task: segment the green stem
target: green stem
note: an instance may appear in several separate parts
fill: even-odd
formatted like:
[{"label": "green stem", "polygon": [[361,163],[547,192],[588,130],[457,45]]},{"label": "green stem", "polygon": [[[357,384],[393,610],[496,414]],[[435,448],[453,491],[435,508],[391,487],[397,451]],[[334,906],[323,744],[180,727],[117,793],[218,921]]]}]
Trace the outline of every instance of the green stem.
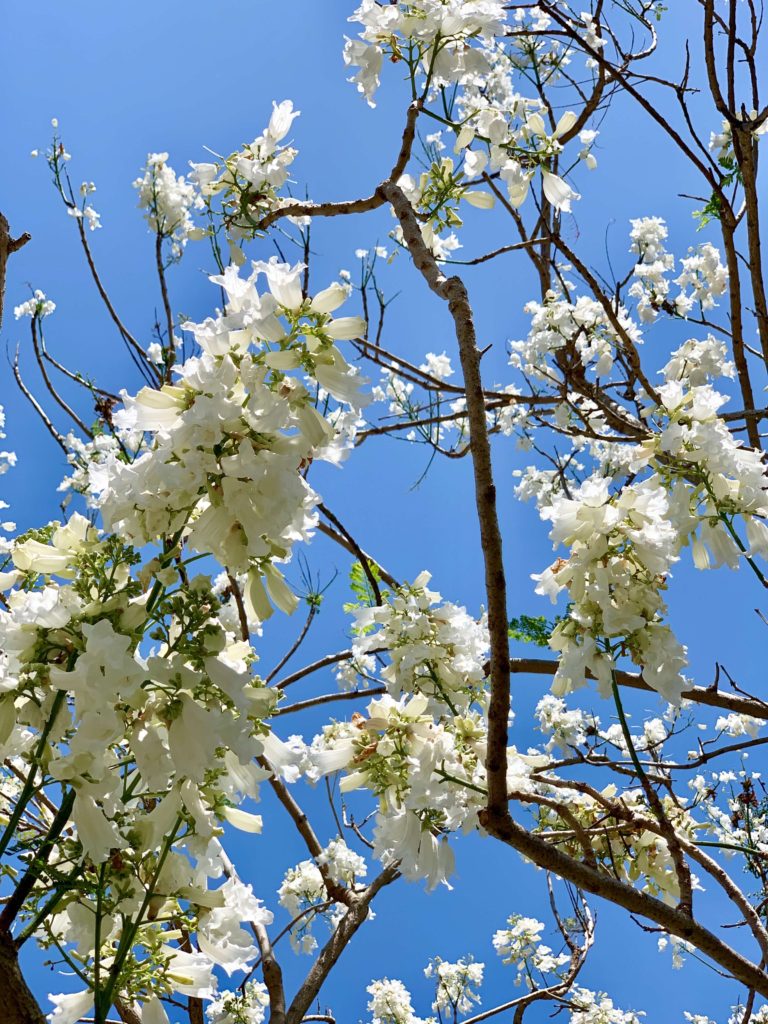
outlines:
[{"label": "green stem", "polygon": [[716,498],[709,481],[705,476],[703,482],[706,490],[715,507],[718,517],[724,525],[739,549],[763,586],[768,588],[768,580],[759,568],[752,557],[748,553],[746,547],[737,533],[733,525],[729,520],[724,512],[719,508]]},{"label": "green stem", "polygon": [[760,850],[753,848],[747,847],[733,843],[728,843],[713,841],[696,841],[695,845],[701,847],[707,847],[725,849],[743,853],[747,855],[766,856]]},{"label": "green stem", "polygon": [[64,894],[72,891],[73,887],[72,883],[83,873],[84,866],[80,864],[68,875],[58,883],[49,899],[44,903],[36,916],[19,934],[16,939],[16,948],[21,947],[37,930],[57,906]]},{"label": "green stem", "polygon": [[97,1007],[95,1011],[98,1024],[101,1024],[98,1008],[98,995],[100,987],[101,965],[101,933],[103,890],[106,864],[101,864],[99,870],[99,882],[96,894],[96,901],[94,947],[94,997]]},{"label": "green stem", "polygon": [[644,788],[650,786],[636,751],[631,735],[621,700],[617,682],[615,670],[611,669],[611,674],[613,695],[619,719],[623,737],[627,745],[632,763],[640,779],[644,784]]},{"label": "green stem", "polygon": [[0,915],[0,931],[10,931],[13,921],[38,880],[58,838],[69,820],[75,797],[75,791],[71,788],[62,800],[59,810],[53,820],[46,836],[8,902]]},{"label": "green stem", "polygon": [[109,975],[109,979],[103,991],[96,994],[96,1007],[95,1012],[97,1024],[101,1024],[112,1005],[114,994],[123,964],[134,943],[135,938],[147,910],[160,874],[183,820],[182,817],[178,817],[172,830],[166,839],[151,879],[148,884],[143,902],[135,918],[128,927],[124,927]]},{"label": "green stem", "polygon": [[[51,712],[36,746],[27,778],[0,841],[0,857],[4,853],[15,832],[17,826],[34,790],[34,783],[39,761],[43,753],[48,738],[66,698],[66,691],[61,690],[57,693],[52,704]],[[74,660],[70,657],[70,663],[66,668],[71,669]]]},{"label": "green stem", "polygon": [[449,781],[487,797],[487,790],[467,780],[463,780],[448,773],[444,769],[440,768],[441,769],[435,769],[436,774],[443,778],[444,781]]}]

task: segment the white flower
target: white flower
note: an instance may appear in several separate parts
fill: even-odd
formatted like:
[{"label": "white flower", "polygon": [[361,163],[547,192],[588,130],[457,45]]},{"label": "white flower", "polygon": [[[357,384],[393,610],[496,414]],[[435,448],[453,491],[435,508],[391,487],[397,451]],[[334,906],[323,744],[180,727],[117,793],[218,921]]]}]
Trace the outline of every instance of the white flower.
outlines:
[{"label": "white flower", "polygon": [[239,808],[230,806],[226,806],[223,810],[223,815],[226,820],[235,827],[242,831],[254,834],[262,833],[262,820],[261,816],[252,814],[244,811]]},{"label": "white flower", "polygon": [[164,237],[172,239],[175,247],[174,251],[177,256],[187,240],[202,235],[194,226],[190,211],[203,208],[203,201],[193,185],[182,176],[177,176],[168,163],[168,153],[154,153],[148,155],[143,175],[132,183],[139,193],[139,207],[146,211],[145,215],[151,230]]},{"label": "white flower", "polygon": [[206,955],[196,952],[187,952],[175,947],[163,945],[160,951],[168,960],[165,976],[176,992],[184,995],[201,998],[210,998],[217,986],[216,978],[213,974],[213,964]]},{"label": "white flower", "polygon": [[153,995],[148,1001],[144,1003],[141,1013],[141,1024],[169,1024],[169,1019],[165,1010],[161,1002],[158,997]]},{"label": "white flower", "polygon": [[121,836],[115,823],[107,819],[103,811],[97,804],[94,798],[87,793],[81,791],[76,797],[73,812],[73,819],[77,828],[78,837],[83,847],[83,851],[94,863],[99,864],[107,861],[112,851],[124,847],[128,844]]},{"label": "white flower", "polygon": [[274,916],[262,907],[261,902],[254,897],[250,886],[246,886],[233,876],[218,890],[217,895],[223,898],[224,904],[201,914],[197,935],[200,950],[216,964],[222,967],[230,977],[237,970],[247,970],[248,966],[259,954],[259,949],[253,942],[253,935],[240,926],[244,921],[253,924],[270,925]]},{"label": "white flower", "polygon": [[571,212],[571,201],[581,197],[560,177],[543,169],[542,176],[544,194],[551,204],[558,210],[562,212]]},{"label": "white flower", "polygon": [[310,305],[310,309],[315,312],[328,314],[333,312],[346,301],[350,294],[351,288],[347,285],[336,283],[324,289],[313,296]]},{"label": "white flower", "polygon": [[413,1010],[410,994],[400,980],[385,978],[371,983],[366,990],[372,996],[368,1003],[368,1009],[372,1015],[372,1024],[421,1024]]},{"label": "white flower", "polygon": [[454,372],[449,358],[444,351],[440,356],[433,353],[428,353],[424,362],[419,368],[439,380],[444,380],[453,375]]},{"label": "white flower", "polygon": [[278,104],[273,100],[273,111],[268,125],[267,132],[270,138],[275,142],[280,141],[289,133],[293,120],[300,115],[300,111],[293,111],[293,105],[291,100],[285,100]]},{"label": "white flower", "polygon": [[209,1004],[206,1010],[206,1015],[210,1024],[263,1024],[269,1004],[269,996],[265,985],[257,981],[249,981],[243,991],[224,993],[217,999]]},{"label": "white flower", "polygon": [[51,300],[47,299],[44,293],[40,290],[36,290],[32,298],[14,308],[14,315],[17,320],[24,316],[37,317],[41,318],[49,315],[55,311],[57,305]]},{"label": "white flower", "polygon": [[49,995],[49,999],[54,1003],[55,1008],[48,1018],[51,1024],[74,1024],[92,1008],[94,996],[92,991],[88,990],[81,993]]},{"label": "white flower", "polygon": [[756,738],[759,731],[765,724],[763,720],[747,715],[733,712],[725,716],[718,717],[714,728],[719,732],[724,732],[731,737],[736,738],[744,736]]},{"label": "white flower", "polygon": [[432,1009],[443,1015],[467,1014],[480,999],[479,995],[473,991],[473,986],[479,987],[483,982],[484,964],[475,962],[470,958],[462,958],[454,963],[447,962],[436,956],[424,971],[426,977],[434,977],[437,983],[435,1000],[432,1004]]},{"label": "white flower", "polygon": [[350,340],[358,338],[365,334],[366,328],[366,322],[363,318],[354,316],[350,317],[345,317],[329,321],[323,329],[327,335],[335,340]]},{"label": "white flower", "polygon": [[253,269],[266,275],[270,291],[278,303],[288,310],[295,311],[302,307],[304,300],[301,287],[300,277],[304,268],[304,264],[297,264],[292,267],[279,261],[276,257],[271,257],[268,262],[253,262]]}]

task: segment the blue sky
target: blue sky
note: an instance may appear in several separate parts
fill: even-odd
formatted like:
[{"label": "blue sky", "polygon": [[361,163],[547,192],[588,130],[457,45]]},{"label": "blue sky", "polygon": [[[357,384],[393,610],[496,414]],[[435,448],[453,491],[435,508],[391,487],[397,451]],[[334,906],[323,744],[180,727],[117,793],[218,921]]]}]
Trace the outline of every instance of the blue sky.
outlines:
[{"label": "blue sky", "polygon": [[[374,111],[346,84],[341,52],[350,0],[231,0],[214,6],[195,0],[106,5],[95,0],[35,0],[6,6],[3,17],[5,39],[4,76],[14,92],[0,110],[4,157],[0,165],[0,205],[15,232],[30,231],[34,240],[11,261],[1,344],[10,352],[20,343],[25,374],[36,380],[25,324],[13,321],[12,307],[40,287],[59,305],[46,327],[49,347],[66,364],[90,373],[106,387],[138,387],[120,342],[87,277],[74,229],[49,183],[45,162],[28,157],[50,141],[50,119],[57,116],[69,152],[73,181],[93,180],[104,227],[91,238],[102,277],[129,327],[148,342],[159,297],[152,269],[152,243],[130,187],[149,151],[166,151],[179,173],[189,160],[206,160],[205,147],[225,154],[257,135],[267,123],[272,101],[291,97],[302,115],[291,132],[300,154],[294,166],[296,180],[316,198],[334,199],[365,194],[392,165],[407,99],[396,68],[389,68]],[[509,997],[510,976],[494,963],[490,937],[513,911],[547,919],[544,878],[500,846],[474,838],[459,844],[456,889],[428,895],[404,883],[383,895],[369,930],[353,941],[323,998],[344,1022],[365,1018],[365,986],[372,977],[398,976],[415,991],[418,1013],[429,1014],[428,986],[420,971],[433,954],[448,959],[470,952],[489,965],[483,1007]],[[482,602],[482,571],[472,510],[469,460],[435,462],[425,480],[414,487],[427,462],[424,450],[385,440],[369,442],[340,470],[320,466],[312,481],[350,529],[398,578],[412,578],[427,567],[444,596],[477,612]],[[630,217],[658,214],[669,220],[671,244],[680,255],[696,240],[689,205],[675,196],[696,186],[691,171],[632,107],[622,102],[607,116],[598,148],[599,170],[578,180],[583,196],[566,231],[590,262],[605,270],[609,251],[620,277],[629,265],[627,232]],[[598,944],[581,980],[662,1022],[682,1020],[682,1008],[721,1015],[737,991],[694,963],[677,975],[649,937],[606,906],[599,906]],[[763,638],[752,610],[759,597],[751,580],[723,572],[695,575],[681,566],[672,603],[674,622],[691,652],[692,674],[703,685],[710,681],[717,656],[749,689],[752,646]],[[18,525],[30,527],[58,515],[56,485],[63,475],[60,454],[16,390],[6,362],[0,364],[0,399],[8,415],[8,446],[19,454],[19,466],[2,481]],[[536,293],[524,257],[516,254],[465,274],[484,344],[492,344],[485,371],[499,383],[507,382],[505,344],[525,333],[524,303]],[[494,446],[510,581],[510,613],[548,614],[549,605],[534,596],[528,576],[551,561],[551,547],[533,509],[514,502],[512,471],[528,461],[507,439]],[[400,255],[379,281],[388,294],[403,291],[391,307],[384,341],[416,362],[428,351],[455,353],[447,316]],[[354,249],[386,242],[392,220],[384,210],[361,221],[336,220],[315,229],[314,287],[324,287],[344,267],[355,270]],[[295,664],[345,645],[345,558],[320,539],[306,554],[325,579],[340,569],[315,629]],[[192,245],[171,281],[174,306],[192,319],[208,316],[219,297],[204,275],[210,266],[207,250]],[[289,832],[278,827],[243,851],[252,863],[255,892],[268,899],[279,882],[274,849],[304,854]],[[520,679],[515,692],[515,742],[522,746],[537,742],[528,722],[543,683]],[[498,224],[489,231],[487,214],[471,211],[460,256],[472,256],[506,240]],[[664,17],[662,61],[679,66],[678,43],[696,4],[682,2]],[[267,668],[299,624],[276,618],[262,644]],[[646,345],[660,356],[687,335],[648,330]],[[284,947],[282,955],[289,978],[307,966]],[[648,696],[633,698],[632,711],[659,710]],[[334,688],[331,675],[304,690],[306,694]],[[51,976],[34,973],[36,991],[47,992]],[[313,728],[296,718],[293,730]],[[610,720],[609,706],[596,709]]]}]

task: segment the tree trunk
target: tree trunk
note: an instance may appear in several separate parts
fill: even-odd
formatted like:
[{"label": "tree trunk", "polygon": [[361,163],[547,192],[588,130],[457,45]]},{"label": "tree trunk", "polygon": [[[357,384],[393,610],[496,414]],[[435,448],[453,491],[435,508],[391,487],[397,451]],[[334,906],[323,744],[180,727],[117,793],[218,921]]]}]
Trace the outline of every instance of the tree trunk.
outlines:
[{"label": "tree trunk", "polygon": [[0,997],[2,1004],[0,1011],[3,1024],[47,1024],[46,1019],[26,983],[19,967],[17,953],[11,934],[3,930],[0,934]]}]

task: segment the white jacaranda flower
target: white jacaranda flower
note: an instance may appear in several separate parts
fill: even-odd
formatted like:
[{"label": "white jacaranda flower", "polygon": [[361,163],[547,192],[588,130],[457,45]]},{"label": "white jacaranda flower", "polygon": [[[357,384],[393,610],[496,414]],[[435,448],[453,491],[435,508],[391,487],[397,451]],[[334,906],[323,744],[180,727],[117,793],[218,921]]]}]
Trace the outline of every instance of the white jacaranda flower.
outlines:
[{"label": "white jacaranda flower", "polygon": [[352,340],[360,337],[365,334],[366,326],[366,322],[363,318],[351,316],[332,320],[325,325],[324,329],[328,336],[336,340]]},{"label": "white jacaranda flower", "polygon": [[372,1016],[371,1024],[423,1024],[415,1014],[413,1008],[410,994],[400,980],[385,978],[371,983],[366,990],[371,997],[368,1003],[368,1009]]},{"label": "white jacaranda flower", "polygon": [[54,1003],[54,1010],[49,1016],[50,1024],[76,1024],[82,1016],[86,1015],[93,1005],[94,996],[92,991],[88,990],[79,993],[69,994],[49,995],[49,999]]},{"label": "white jacaranda flower", "polygon": [[236,807],[226,806],[222,812],[225,819],[238,830],[253,834],[257,834],[261,833],[263,824],[261,816],[250,813]]},{"label": "white jacaranda flower", "polygon": [[348,298],[351,292],[351,287],[346,284],[335,283],[315,294],[312,299],[310,305],[310,309],[315,312],[329,314],[333,312],[343,304]]},{"label": "white jacaranda flower", "polygon": [[153,153],[148,155],[143,175],[133,183],[139,194],[139,207],[143,209],[150,229],[162,237],[172,240],[175,257],[179,256],[188,239],[202,237],[203,232],[195,226],[190,212],[203,209],[203,201],[193,185],[182,176],[177,176],[168,163],[168,153]]},{"label": "white jacaranda flower", "polygon": [[112,851],[125,847],[127,843],[120,834],[115,822],[109,820],[94,798],[85,792],[77,793],[73,811],[73,818],[84,853],[96,864],[104,863],[109,857]]},{"label": "white jacaranda flower", "polygon": [[473,990],[482,984],[485,964],[474,961],[470,958],[462,958],[454,963],[444,961],[439,957],[435,957],[429,964],[424,973],[426,977],[436,979],[436,996],[431,1008],[442,1016],[446,1014],[468,1014],[473,1006],[480,1001],[480,996]]},{"label": "white jacaranda flower", "polygon": [[47,299],[44,293],[38,289],[34,293],[32,298],[14,308],[14,315],[17,320],[25,316],[36,317],[40,318],[48,316],[54,312],[56,308],[56,304],[51,300]]},{"label": "white jacaranda flower", "polygon": [[206,1007],[206,1016],[209,1024],[263,1024],[269,1004],[269,998],[266,986],[262,982],[250,981],[241,990],[224,993]]},{"label": "white jacaranda flower", "polygon": [[304,264],[297,264],[292,267],[279,261],[277,257],[272,257],[266,262],[253,262],[254,270],[266,275],[270,291],[279,305],[290,311],[295,311],[301,308],[304,302],[301,285],[301,275],[304,269]]},{"label": "white jacaranda flower", "polygon": [[571,212],[571,201],[581,198],[561,177],[543,169],[542,176],[544,193],[549,202],[558,210],[566,213]]},{"label": "white jacaranda flower", "polygon": [[163,1005],[157,996],[153,995],[144,1003],[141,1013],[141,1024],[169,1024],[169,1019],[167,1014]]},{"label": "white jacaranda flower", "polygon": [[164,945],[160,949],[167,959],[166,977],[177,993],[184,995],[206,999],[211,997],[216,990],[217,984],[213,971],[213,964],[207,955],[197,952],[187,952],[176,947]]},{"label": "white jacaranda flower", "polygon": [[293,104],[291,100],[285,100],[279,103],[273,101],[273,111],[268,125],[267,132],[270,138],[275,142],[281,141],[288,133],[294,120],[300,115],[300,111],[293,111]]}]

